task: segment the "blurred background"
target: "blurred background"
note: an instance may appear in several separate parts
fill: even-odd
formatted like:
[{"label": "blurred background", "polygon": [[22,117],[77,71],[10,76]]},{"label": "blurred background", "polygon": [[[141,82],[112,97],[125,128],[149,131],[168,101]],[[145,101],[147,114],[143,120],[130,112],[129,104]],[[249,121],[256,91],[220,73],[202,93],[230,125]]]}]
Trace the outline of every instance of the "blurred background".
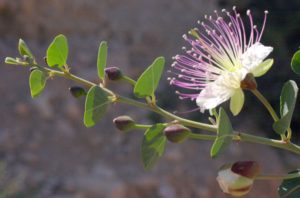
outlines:
[{"label": "blurred background", "polygon": [[[146,111],[117,104],[110,107],[107,116],[93,128],[85,128],[82,122],[84,99],[76,100],[68,93],[68,87],[77,85],[67,80],[57,78],[49,81],[43,94],[37,99],[31,100],[28,83],[29,69],[6,65],[2,62],[6,56],[18,56],[17,47],[18,39],[23,37],[41,64],[48,45],[57,34],[65,34],[69,40],[70,50],[68,63],[74,73],[97,83],[96,63],[99,41],[106,40],[109,46],[108,65],[121,67],[123,72],[135,79],[158,56],[165,55],[168,69],[172,62],[171,57],[181,52],[181,46],[186,45],[181,36],[195,26],[198,19],[202,19],[204,14],[212,14],[214,9],[231,8],[235,4],[244,17],[247,9],[251,9],[258,27],[262,23],[264,10],[269,10],[267,26],[262,40],[264,44],[274,46],[274,51],[271,56],[275,58],[275,65],[267,75],[258,80],[259,88],[278,110],[280,105],[278,100],[283,83],[291,78],[296,79],[300,78],[292,74],[290,67],[290,59],[300,44],[300,0],[237,1],[233,0],[91,0],[0,0],[0,56],[1,60],[0,75],[0,92],[1,96],[0,111],[0,197],[25,198],[167,198],[213,198],[226,197],[219,188],[216,182],[217,170],[222,164],[239,160],[254,160],[260,163],[264,173],[283,173],[300,167],[299,156],[264,146],[242,143],[235,143],[219,158],[212,160],[209,155],[211,142],[187,141],[181,144],[168,144],[164,155],[152,171],[145,171],[140,160],[140,148],[143,131],[138,131],[125,135],[113,127],[112,120],[116,116],[126,114],[143,123],[154,123],[162,119]],[[235,129],[269,137],[278,138],[272,131],[270,117],[260,103],[248,92],[244,110],[238,118],[232,118]],[[158,103],[170,111],[183,111],[195,108],[194,102],[179,100],[168,84],[167,75],[162,79],[158,92]],[[257,181],[250,193],[244,197],[251,198],[257,197],[262,198],[277,197],[276,190],[278,182]],[[118,92],[130,96],[131,88],[123,84],[109,83],[109,87]],[[292,124],[296,135],[300,126],[300,107],[299,104]],[[207,122],[207,116],[198,112],[184,115],[186,117]]]}]

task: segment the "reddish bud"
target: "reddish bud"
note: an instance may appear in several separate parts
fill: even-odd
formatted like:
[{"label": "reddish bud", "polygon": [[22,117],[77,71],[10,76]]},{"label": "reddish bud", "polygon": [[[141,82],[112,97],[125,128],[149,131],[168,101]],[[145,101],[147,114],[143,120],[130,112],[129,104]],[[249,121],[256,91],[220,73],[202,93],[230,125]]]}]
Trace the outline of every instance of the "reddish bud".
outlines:
[{"label": "reddish bud", "polygon": [[109,67],[105,69],[105,73],[108,79],[114,81],[116,81],[122,79],[123,75],[121,71],[118,67]]},{"label": "reddish bud", "polygon": [[113,122],[118,129],[122,131],[126,131],[131,129],[134,128],[135,124],[135,122],[131,117],[124,115],[125,116],[120,116],[113,119]]},{"label": "reddish bud", "polygon": [[239,161],[237,162],[236,162],[232,165],[231,170],[235,173],[252,179],[253,178],[260,172],[260,168],[258,163],[254,161]]},{"label": "reddish bud", "polygon": [[174,124],[169,126],[164,129],[164,133],[167,138],[170,142],[177,143],[179,143],[185,140],[191,132],[190,129],[187,128],[182,125],[178,124]]}]

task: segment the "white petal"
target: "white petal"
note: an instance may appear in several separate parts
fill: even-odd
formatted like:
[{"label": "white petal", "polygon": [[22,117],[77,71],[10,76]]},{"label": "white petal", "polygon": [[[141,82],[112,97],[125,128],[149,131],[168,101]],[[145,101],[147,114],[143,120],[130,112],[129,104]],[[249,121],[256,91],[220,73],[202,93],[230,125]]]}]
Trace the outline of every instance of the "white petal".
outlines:
[{"label": "white petal", "polygon": [[242,66],[248,70],[250,72],[252,72],[273,50],[273,47],[268,46],[264,46],[264,45],[258,42],[248,48],[246,52],[243,54],[241,58]]},{"label": "white petal", "polygon": [[214,82],[208,84],[205,89],[202,90],[198,96],[196,100],[197,105],[200,107],[201,111],[203,111],[207,109],[210,109],[215,108],[215,107],[229,99],[233,94],[235,89],[226,86],[222,83],[221,83],[219,79]]},{"label": "white petal", "polygon": [[237,174],[232,171],[230,170],[232,169],[223,169],[225,170],[220,170],[218,173],[217,180],[219,184],[219,185],[223,192],[228,193],[234,196],[240,196],[244,195],[250,191],[252,185],[254,180]]},{"label": "white petal", "polygon": [[241,177],[238,174],[234,173],[229,169],[225,169],[218,172],[217,180],[223,192],[228,193],[230,193],[230,187]]}]

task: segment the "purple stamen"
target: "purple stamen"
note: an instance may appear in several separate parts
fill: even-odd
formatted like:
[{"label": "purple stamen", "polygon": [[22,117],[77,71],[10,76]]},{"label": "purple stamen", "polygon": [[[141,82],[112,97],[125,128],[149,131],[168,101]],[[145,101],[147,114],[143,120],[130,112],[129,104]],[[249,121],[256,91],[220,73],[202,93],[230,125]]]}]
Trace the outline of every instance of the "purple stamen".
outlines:
[{"label": "purple stamen", "polygon": [[185,93],[177,92],[181,99],[196,99],[200,91],[206,87],[210,83],[216,80],[223,72],[231,72],[242,67],[241,61],[241,57],[249,47],[260,41],[265,28],[268,11],[265,11],[263,23],[260,32],[253,22],[253,18],[250,10],[247,11],[247,15],[250,23],[250,33],[248,39],[246,33],[244,23],[240,15],[234,5],[232,14],[224,9],[223,9],[221,13],[214,11],[215,16],[204,15],[204,21],[197,21],[201,29],[195,28],[188,33],[194,37],[184,34],[183,38],[190,44],[191,48],[182,47],[182,50],[185,51],[185,55],[177,55],[173,57],[174,61],[171,67],[174,68],[173,73],[174,77],[168,78],[170,84],[178,87],[196,91],[196,93]]}]

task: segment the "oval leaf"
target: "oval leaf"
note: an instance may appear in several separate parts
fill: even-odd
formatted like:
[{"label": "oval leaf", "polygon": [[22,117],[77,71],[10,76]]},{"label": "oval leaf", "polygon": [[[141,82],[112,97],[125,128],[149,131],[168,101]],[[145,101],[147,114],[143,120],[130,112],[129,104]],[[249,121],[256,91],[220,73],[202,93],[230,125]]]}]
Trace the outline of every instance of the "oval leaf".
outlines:
[{"label": "oval leaf", "polygon": [[219,111],[218,123],[217,136],[212,146],[210,154],[212,158],[215,158],[216,157],[228,147],[232,140],[231,134],[233,133],[233,129],[230,121],[228,116],[223,108],[221,107]]},{"label": "oval leaf", "polygon": [[86,97],[85,106],[84,119],[84,123],[86,127],[91,127],[95,125],[103,116],[105,113],[107,109],[108,104],[111,102],[108,97],[106,92],[101,88],[97,86],[93,86],[88,92]]},{"label": "oval leaf", "polygon": [[272,66],[274,62],[274,60],[272,59],[267,59],[258,66],[257,65],[256,69],[252,72],[255,77],[259,77],[264,75]]},{"label": "oval leaf", "polygon": [[19,39],[18,48],[19,52],[21,56],[25,56],[25,55],[31,58],[34,58],[32,53],[25,42],[21,39]]},{"label": "oval leaf", "polygon": [[290,80],[291,81],[286,82],[283,87],[280,98],[280,113],[281,117],[278,121],[274,122],[273,127],[276,133],[280,134],[284,134],[286,131],[290,126],[291,121],[295,106],[297,97],[298,89],[297,85],[294,81]]},{"label": "oval leaf", "polygon": [[[278,193],[281,198],[299,198],[300,196],[300,177],[297,178],[292,179],[288,179],[284,180],[283,181],[279,187],[278,189]],[[290,174],[298,173],[300,176],[300,169],[294,171],[289,173]]]},{"label": "oval leaf", "polygon": [[68,44],[67,39],[63,34],[56,36],[50,45],[47,50],[47,64],[51,67],[62,67],[66,64],[68,56]]},{"label": "oval leaf", "polygon": [[134,88],[134,93],[137,97],[142,98],[150,96],[153,96],[156,89],[160,80],[164,67],[165,61],[164,57],[158,57],[143,73],[138,79]]},{"label": "oval leaf", "polygon": [[163,131],[165,127],[163,124],[156,124],[151,127],[145,132],[142,144],[141,154],[142,156],[142,161],[145,169],[148,170],[152,168],[157,160],[161,157],[164,152],[166,143],[166,138],[164,134],[163,135]]},{"label": "oval leaf", "polygon": [[300,50],[298,50],[293,56],[291,61],[291,65],[292,69],[296,74],[300,75]]},{"label": "oval leaf", "polygon": [[230,103],[230,109],[233,115],[235,116],[239,114],[244,104],[244,94],[242,89],[238,89],[231,98]]},{"label": "oval leaf", "polygon": [[99,46],[98,52],[97,63],[98,75],[101,80],[103,80],[105,75],[104,70],[106,66],[107,56],[107,43],[106,41],[102,41]]},{"label": "oval leaf", "polygon": [[32,98],[34,98],[38,97],[43,90],[46,84],[46,76],[42,71],[38,70],[33,70],[35,71],[32,71],[29,78],[29,82],[30,90]]}]

